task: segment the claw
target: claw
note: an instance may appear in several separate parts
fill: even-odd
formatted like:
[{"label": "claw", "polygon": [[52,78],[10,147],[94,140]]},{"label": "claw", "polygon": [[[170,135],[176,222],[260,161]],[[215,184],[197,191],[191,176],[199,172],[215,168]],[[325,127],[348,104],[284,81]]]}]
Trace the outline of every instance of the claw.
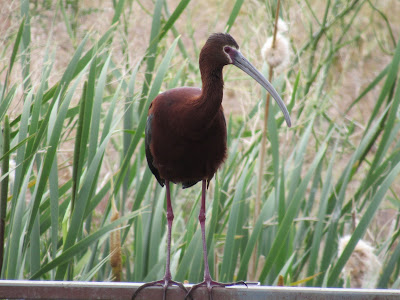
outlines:
[{"label": "claw", "polygon": [[189,296],[190,298],[193,291],[200,287],[204,286],[207,287],[209,295],[209,300],[213,300],[212,295],[212,289],[215,287],[225,287],[229,286],[238,285],[242,284],[248,287],[245,281],[241,281],[229,283],[222,283],[211,280],[204,280],[204,281],[191,287],[191,288],[187,293],[185,297],[185,300],[188,299]]},{"label": "claw", "polygon": [[162,286],[163,288],[163,300],[166,300],[166,295],[168,287],[168,286],[173,285],[175,285],[184,290],[187,295],[188,291],[187,290],[182,283],[170,280],[163,279],[161,280],[155,281],[146,283],[142,285],[136,290],[131,299],[132,300],[134,300],[136,297],[140,292],[142,290],[148,287],[155,286]]}]

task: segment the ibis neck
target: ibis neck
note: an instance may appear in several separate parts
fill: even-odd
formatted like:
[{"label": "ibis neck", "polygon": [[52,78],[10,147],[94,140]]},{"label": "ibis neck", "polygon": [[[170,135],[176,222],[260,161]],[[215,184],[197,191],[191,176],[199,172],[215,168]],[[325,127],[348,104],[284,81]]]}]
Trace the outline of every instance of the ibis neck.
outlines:
[{"label": "ibis neck", "polygon": [[202,93],[199,99],[198,103],[198,107],[200,111],[201,116],[205,121],[210,122],[216,115],[220,109],[223,97],[223,88],[224,84],[223,77],[222,68],[217,68],[206,72],[202,70]]}]

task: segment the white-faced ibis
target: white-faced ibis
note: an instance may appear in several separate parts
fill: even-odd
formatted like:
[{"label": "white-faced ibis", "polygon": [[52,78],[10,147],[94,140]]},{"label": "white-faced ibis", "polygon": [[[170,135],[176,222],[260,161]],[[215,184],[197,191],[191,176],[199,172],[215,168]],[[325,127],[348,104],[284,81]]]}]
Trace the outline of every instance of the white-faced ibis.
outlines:
[{"label": "white-faced ibis", "polygon": [[236,283],[219,283],[212,280],[209,270],[205,234],[206,208],[205,210],[206,190],[209,182],[223,162],[226,156],[227,148],[226,142],[227,136],[226,125],[222,105],[224,83],[222,70],[225,65],[233,64],[248,74],[266,89],[276,101],[283,113],[288,126],[291,126],[290,116],[282,100],[274,88],[264,77],[240,52],[237,42],[228,33],[217,33],[210,36],[201,51],[199,61],[202,83],[202,89],[191,87],[174,88],[158,95],[152,102],[149,108],[148,117],[145,132],[145,146],[147,161],[150,169],[161,186],[166,186],[168,234],[167,239],[167,255],[165,275],[161,280],[147,283],[138,288],[132,298],[133,300],[143,288],[160,284],[164,289],[163,299],[166,299],[166,291],[168,286],[174,284],[186,291],[183,284],[171,280],[170,264],[171,228],[174,217],[171,203],[169,183],[182,183],[183,188],[188,188],[202,180],[202,193],[199,219],[202,235],[204,262],[204,281],[192,287],[187,295],[200,286],[208,287],[210,298],[212,300],[211,289],[216,286],[228,286]]}]

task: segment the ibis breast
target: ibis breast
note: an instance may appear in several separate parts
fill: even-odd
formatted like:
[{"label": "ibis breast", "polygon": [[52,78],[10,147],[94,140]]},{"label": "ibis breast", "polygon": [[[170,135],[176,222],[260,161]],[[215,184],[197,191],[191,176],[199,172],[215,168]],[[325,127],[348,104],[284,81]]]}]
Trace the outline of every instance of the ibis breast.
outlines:
[{"label": "ibis breast", "polygon": [[199,116],[199,107],[196,102],[201,94],[201,90],[197,88],[185,87],[173,89],[158,95],[150,105],[146,127],[146,156],[151,170],[161,185],[167,180],[176,183],[183,183],[183,187],[189,187],[202,180],[210,180],[226,158],[226,141],[227,137],[225,117],[221,106],[211,121],[203,122]]}]

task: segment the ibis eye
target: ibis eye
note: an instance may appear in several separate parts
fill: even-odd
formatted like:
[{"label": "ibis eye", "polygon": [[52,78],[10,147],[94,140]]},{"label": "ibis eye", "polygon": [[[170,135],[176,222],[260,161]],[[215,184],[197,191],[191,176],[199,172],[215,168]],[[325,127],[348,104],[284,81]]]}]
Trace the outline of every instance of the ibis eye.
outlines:
[{"label": "ibis eye", "polygon": [[230,47],[226,46],[225,48],[224,46],[224,51],[229,54],[230,53],[232,49]]},{"label": "ibis eye", "polygon": [[230,65],[231,64],[233,63],[233,58],[235,54],[235,53],[234,49],[228,46],[224,46],[223,49],[224,52],[228,59]]}]

